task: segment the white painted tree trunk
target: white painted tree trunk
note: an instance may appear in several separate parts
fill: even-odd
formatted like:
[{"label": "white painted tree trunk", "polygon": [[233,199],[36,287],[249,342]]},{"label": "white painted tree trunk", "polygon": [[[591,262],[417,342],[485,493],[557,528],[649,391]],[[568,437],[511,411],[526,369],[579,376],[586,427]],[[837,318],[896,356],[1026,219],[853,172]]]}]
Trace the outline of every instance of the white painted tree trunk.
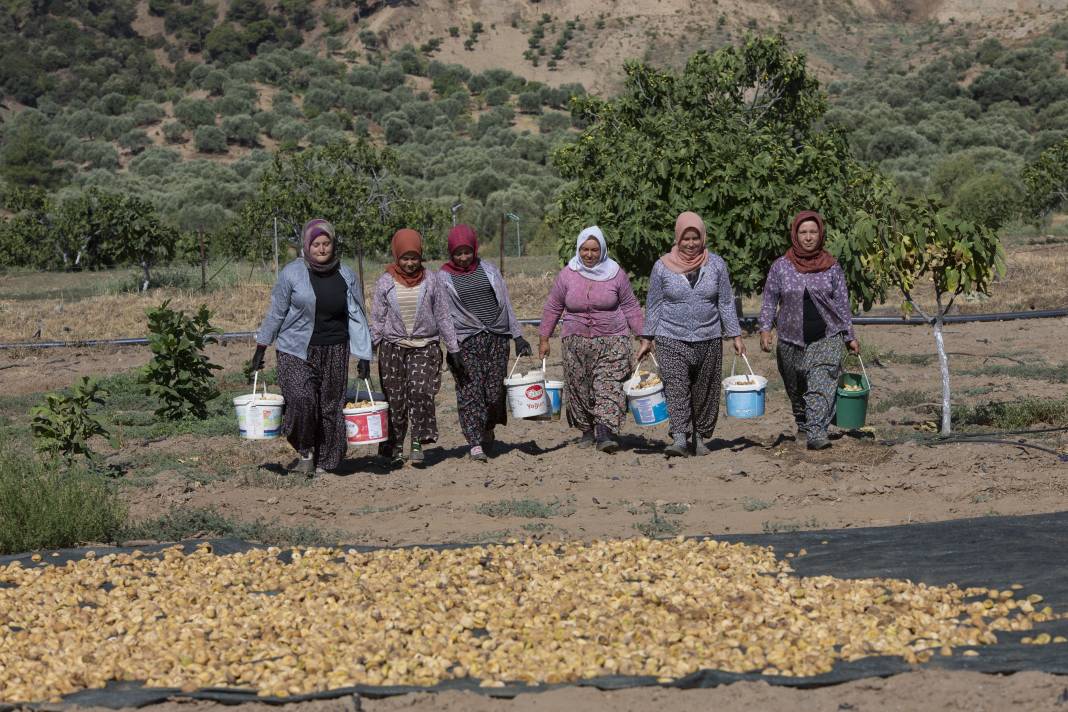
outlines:
[{"label": "white painted tree trunk", "polygon": [[951,397],[948,358],[945,348],[943,334],[943,315],[940,311],[935,318],[933,326],[939,361],[942,386],[942,406],[940,432],[943,436],[951,434]]}]

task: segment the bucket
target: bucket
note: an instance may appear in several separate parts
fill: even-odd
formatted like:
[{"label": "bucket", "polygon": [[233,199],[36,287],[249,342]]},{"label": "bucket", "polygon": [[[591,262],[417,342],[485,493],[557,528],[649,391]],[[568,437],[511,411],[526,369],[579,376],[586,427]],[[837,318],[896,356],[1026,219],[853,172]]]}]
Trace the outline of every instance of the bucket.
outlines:
[{"label": "bucket", "polygon": [[843,430],[854,430],[864,427],[866,420],[866,414],[871,385],[862,360],[860,359],[862,374],[845,372],[840,376],[837,389],[836,406],[836,425]]},{"label": "bucket", "polygon": [[262,393],[256,393],[259,372],[255,371],[252,394],[235,397],[233,401],[240,437],[251,440],[263,440],[277,438],[281,433],[284,399],[282,395],[268,393],[264,384]]},{"label": "bucket", "polygon": [[765,398],[767,379],[754,373],[744,353],[742,357],[749,371],[748,375],[735,375],[736,357],[732,363],[731,376],[723,380],[723,386],[725,391],[726,409],[728,416],[738,418],[753,418],[763,416],[765,411]]},{"label": "bucket", "polygon": [[[624,391],[627,397],[629,409],[636,424],[643,427],[651,427],[668,421],[667,404],[663,392],[663,383],[659,382],[644,388],[638,387],[641,380],[639,362],[632,377],[624,385]],[[658,366],[654,356],[653,361]]]},{"label": "bucket", "polygon": [[370,388],[369,380],[367,382],[367,393],[370,405],[343,409],[343,413],[346,424],[346,438],[348,445],[353,446],[376,444],[388,440],[389,414],[389,408],[388,403],[374,400],[374,395]]},{"label": "bucket", "polygon": [[565,385],[564,381],[550,380],[546,380],[545,383],[546,394],[549,401],[549,411],[551,419],[558,420],[561,418],[563,390]]},{"label": "bucket", "polygon": [[542,370],[531,371],[524,375],[514,375],[515,369],[519,361],[518,356],[508,377],[504,381],[510,413],[513,417],[522,419],[540,416],[550,412],[549,400],[547,395],[544,371],[544,361]]}]

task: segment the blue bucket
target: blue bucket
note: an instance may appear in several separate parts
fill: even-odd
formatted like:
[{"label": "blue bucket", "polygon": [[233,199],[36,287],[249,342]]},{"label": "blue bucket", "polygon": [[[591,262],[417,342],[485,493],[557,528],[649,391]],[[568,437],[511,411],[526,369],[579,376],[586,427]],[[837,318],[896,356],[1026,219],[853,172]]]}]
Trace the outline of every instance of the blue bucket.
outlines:
[{"label": "blue bucket", "polygon": [[651,427],[668,421],[667,403],[664,396],[662,383],[658,383],[652,386],[644,388],[638,388],[640,376],[636,375],[626,383],[624,389],[627,397],[629,409],[636,424],[643,427]]},{"label": "blue bucket", "polygon": [[738,418],[752,418],[764,416],[765,411],[765,397],[767,381],[765,377],[753,375],[733,375],[723,380],[723,385],[725,390],[726,410],[728,416]]}]

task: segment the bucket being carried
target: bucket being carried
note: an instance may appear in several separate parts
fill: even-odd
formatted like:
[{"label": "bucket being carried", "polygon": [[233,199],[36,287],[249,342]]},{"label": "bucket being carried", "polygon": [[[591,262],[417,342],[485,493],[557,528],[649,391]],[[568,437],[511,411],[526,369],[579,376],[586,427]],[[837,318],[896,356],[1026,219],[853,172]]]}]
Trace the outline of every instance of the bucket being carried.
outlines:
[{"label": "bucket being carried", "polygon": [[727,416],[737,418],[753,418],[763,416],[765,411],[765,397],[767,382],[766,378],[755,374],[745,354],[741,355],[749,371],[748,375],[735,375],[736,356],[732,362],[731,376],[723,380],[725,395]]},{"label": "bucket being carried", "polygon": [[544,415],[550,412],[550,406],[545,384],[544,361],[543,369],[530,371],[524,375],[515,375],[515,370],[519,361],[518,356],[508,376],[503,382],[506,389],[508,406],[512,417],[523,419]]},{"label": "bucket being carried", "polygon": [[251,394],[234,397],[233,401],[240,437],[251,440],[276,439],[281,433],[284,399],[282,395],[268,393],[264,384],[262,393],[257,395],[258,371],[254,375],[253,389]]},{"label": "bucket being carried", "polygon": [[854,430],[864,427],[866,420],[866,414],[871,386],[863,361],[858,353],[862,374],[845,372],[840,376],[836,396],[836,425],[843,430]]},{"label": "bucket being carried", "polygon": [[[656,373],[640,370],[640,361],[632,377],[624,383],[624,391],[627,397],[629,409],[636,424],[643,427],[650,427],[663,423],[668,420],[667,404],[663,392],[663,384],[660,377]],[[658,364],[653,356],[654,365],[658,368]]]},{"label": "bucket being carried", "polygon": [[547,395],[549,402],[551,419],[558,420],[561,418],[563,392],[565,385],[564,381],[550,380],[545,380],[545,386]]},{"label": "bucket being carried", "polygon": [[346,439],[349,446],[367,445],[385,442],[388,438],[389,416],[389,407],[387,402],[375,401],[369,381],[365,378],[368,400],[346,403],[343,413],[346,424]]}]

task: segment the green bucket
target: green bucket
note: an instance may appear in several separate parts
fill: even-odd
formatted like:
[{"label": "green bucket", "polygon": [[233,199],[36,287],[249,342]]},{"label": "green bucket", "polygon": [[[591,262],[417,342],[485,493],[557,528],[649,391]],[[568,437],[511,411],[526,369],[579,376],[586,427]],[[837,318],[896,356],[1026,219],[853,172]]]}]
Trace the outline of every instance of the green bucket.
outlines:
[{"label": "green bucket", "polygon": [[[865,426],[867,408],[870,391],[870,382],[865,375],[846,372],[842,374],[837,387],[836,410],[836,425],[840,428],[846,430],[855,430]],[[845,390],[846,386],[859,386],[862,390]]]}]

